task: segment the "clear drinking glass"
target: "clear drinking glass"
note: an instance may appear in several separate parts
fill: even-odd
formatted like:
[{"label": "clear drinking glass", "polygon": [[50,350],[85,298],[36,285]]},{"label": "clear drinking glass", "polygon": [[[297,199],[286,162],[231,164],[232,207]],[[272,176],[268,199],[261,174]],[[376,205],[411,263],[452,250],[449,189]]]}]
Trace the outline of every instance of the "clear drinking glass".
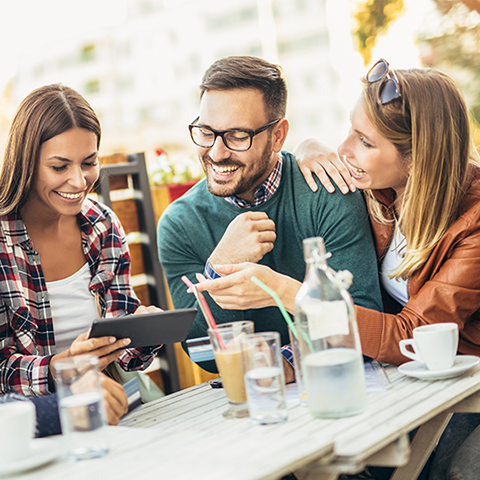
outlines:
[{"label": "clear drinking glass", "polygon": [[109,451],[106,428],[106,415],[98,370],[98,357],[91,355],[82,355],[69,357],[55,362],[54,367],[57,390],[62,432],[66,439],[67,447],[67,457],[74,460],[104,456]]},{"label": "clear drinking glass", "polygon": [[306,395],[306,391],[304,382],[303,375],[301,360],[299,339],[296,338],[289,328],[290,343],[293,353],[293,357],[295,373],[296,384],[297,386],[300,405],[304,406],[308,406]]},{"label": "clear drinking glass", "polygon": [[254,333],[254,323],[251,321],[237,321],[218,325],[216,330],[209,329],[208,332],[214,352],[217,368],[222,378],[223,386],[229,401],[228,408],[222,415],[227,418],[240,418],[248,416],[248,409],[244,378],[244,370],[242,360],[242,353],[240,339],[248,334]]},{"label": "clear drinking glass", "polygon": [[248,335],[241,340],[245,373],[245,386],[247,395],[249,415],[253,422],[259,424],[269,424],[282,422],[287,420],[288,416],[285,393],[285,382],[281,349],[280,333],[276,332],[262,332]]}]

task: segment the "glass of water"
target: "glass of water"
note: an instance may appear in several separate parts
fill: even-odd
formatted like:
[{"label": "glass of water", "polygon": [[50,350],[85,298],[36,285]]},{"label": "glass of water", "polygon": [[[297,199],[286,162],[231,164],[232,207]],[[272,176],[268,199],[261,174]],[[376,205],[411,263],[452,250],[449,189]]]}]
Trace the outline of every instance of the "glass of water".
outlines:
[{"label": "glass of water", "polygon": [[56,361],[54,367],[62,432],[66,439],[67,457],[73,460],[78,460],[97,457],[105,455],[109,451],[106,427],[107,423],[103,397],[98,370],[98,357],[91,355],[79,355]]},{"label": "glass of water", "polygon": [[288,412],[286,404],[284,372],[280,350],[281,346],[280,336],[278,332],[264,332],[246,335],[241,341],[242,345],[242,359],[244,363],[244,374],[249,414],[252,421],[257,424],[269,424],[282,422],[288,419]]},{"label": "glass of water", "polygon": [[306,395],[306,390],[304,382],[301,361],[299,339],[296,338],[289,328],[289,333],[291,348],[292,348],[296,383],[298,391],[300,405],[304,406],[308,406]]}]

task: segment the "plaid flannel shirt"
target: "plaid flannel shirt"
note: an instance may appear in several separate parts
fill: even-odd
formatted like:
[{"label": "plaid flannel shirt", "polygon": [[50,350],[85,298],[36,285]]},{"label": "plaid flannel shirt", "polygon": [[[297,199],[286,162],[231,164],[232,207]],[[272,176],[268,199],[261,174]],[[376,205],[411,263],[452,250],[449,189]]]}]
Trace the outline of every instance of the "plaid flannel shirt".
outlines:
[{"label": "plaid flannel shirt", "polygon": [[[0,394],[10,392],[36,396],[51,393],[48,384],[49,363],[56,352],[52,315],[45,280],[38,255],[34,248],[20,215],[12,214],[0,218]],[[98,292],[103,317],[118,316],[134,312],[140,304],[130,284],[130,255],[123,229],[116,215],[106,206],[87,198],[78,217],[80,224],[83,250],[89,266],[91,275],[89,289],[93,296]],[[142,370],[150,364],[159,348],[127,349],[117,361],[124,370]]]}]

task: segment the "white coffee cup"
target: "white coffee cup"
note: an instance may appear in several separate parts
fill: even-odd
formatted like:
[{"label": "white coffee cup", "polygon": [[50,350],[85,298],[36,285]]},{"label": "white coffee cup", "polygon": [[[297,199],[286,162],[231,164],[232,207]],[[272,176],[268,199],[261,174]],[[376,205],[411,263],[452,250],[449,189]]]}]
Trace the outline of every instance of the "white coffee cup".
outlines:
[{"label": "white coffee cup", "polygon": [[[458,325],[455,323],[446,322],[444,323],[431,324],[418,327],[413,330],[413,339],[400,340],[399,344],[401,353],[405,356],[426,365],[429,370],[435,371],[448,370],[453,366],[457,352],[459,336],[458,331]],[[413,352],[406,348],[408,345],[412,348]]]},{"label": "white coffee cup", "polygon": [[14,401],[0,404],[0,463],[12,462],[29,455],[29,446],[34,436],[36,421],[35,405],[29,401]]}]

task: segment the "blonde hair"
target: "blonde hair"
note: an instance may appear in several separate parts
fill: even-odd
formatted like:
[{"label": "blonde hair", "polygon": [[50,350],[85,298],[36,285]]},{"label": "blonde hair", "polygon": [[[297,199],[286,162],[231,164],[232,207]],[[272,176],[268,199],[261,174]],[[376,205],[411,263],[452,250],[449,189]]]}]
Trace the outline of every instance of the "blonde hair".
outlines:
[{"label": "blonde hair", "polygon": [[[379,103],[379,92],[385,81],[369,83],[365,80],[362,98],[367,115],[381,135],[394,144],[410,172],[404,194],[401,199],[401,205],[395,205],[396,211],[401,212],[398,218],[397,226],[405,237],[407,246],[403,260],[400,265],[392,274],[392,278],[408,278],[425,263],[437,243],[459,216],[459,209],[468,187],[468,172],[470,163],[475,161],[468,110],[462,93],[450,77],[436,69],[419,69],[394,70],[398,78],[401,97],[385,105]],[[385,217],[380,204],[374,199],[373,192],[367,191],[367,203],[372,216],[383,223],[391,221]]]},{"label": "blonde hair", "polygon": [[97,116],[87,100],[74,90],[60,84],[53,84],[38,88],[30,93],[21,103],[14,117],[8,137],[3,161],[0,167],[0,215],[6,215],[18,210],[26,203],[31,187],[36,165],[39,157],[41,145],[48,140],[72,128],[77,127],[92,131],[97,137],[97,148],[101,138],[101,127]]}]

